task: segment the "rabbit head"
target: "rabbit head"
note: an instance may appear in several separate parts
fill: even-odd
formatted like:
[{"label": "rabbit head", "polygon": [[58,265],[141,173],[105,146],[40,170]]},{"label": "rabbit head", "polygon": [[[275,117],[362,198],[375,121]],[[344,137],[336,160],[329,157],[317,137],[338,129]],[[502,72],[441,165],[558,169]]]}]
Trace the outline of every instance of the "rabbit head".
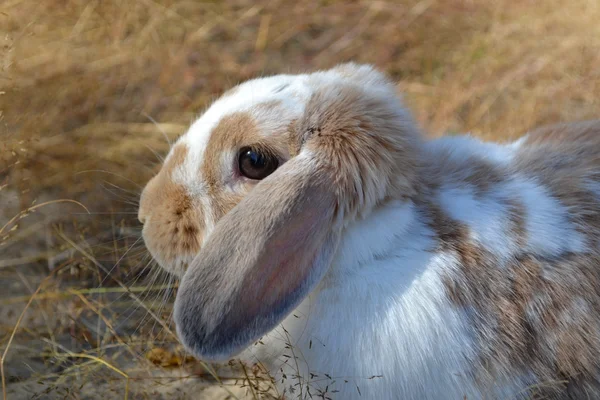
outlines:
[{"label": "rabbit head", "polygon": [[414,191],[419,135],[390,81],[369,65],[344,64],[326,71],[296,75],[280,75],[248,81],[233,88],[213,104],[173,146],[162,169],[147,185],[142,194],[138,218],[144,223],[143,234],[148,249],[162,267],[182,278],[175,306],[175,321],[182,342],[199,358],[218,361],[230,358],[272,329],[316,286],[329,268],[345,226],[369,213],[385,199],[411,196]]}]

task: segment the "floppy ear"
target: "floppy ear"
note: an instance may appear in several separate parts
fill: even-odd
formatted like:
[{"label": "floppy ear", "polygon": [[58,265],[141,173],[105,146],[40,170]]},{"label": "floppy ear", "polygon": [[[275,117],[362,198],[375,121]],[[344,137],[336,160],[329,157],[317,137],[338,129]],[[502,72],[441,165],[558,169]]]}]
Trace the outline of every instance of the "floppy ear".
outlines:
[{"label": "floppy ear", "polygon": [[220,220],[199,254],[190,266],[182,279],[175,304],[175,319],[180,340],[198,357],[208,361],[224,361],[236,355],[273,328],[287,316],[320,281],[330,264],[338,242],[338,224],[335,220],[336,198],[331,181],[307,155],[300,155],[289,161],[260,183],[235,207]]}]

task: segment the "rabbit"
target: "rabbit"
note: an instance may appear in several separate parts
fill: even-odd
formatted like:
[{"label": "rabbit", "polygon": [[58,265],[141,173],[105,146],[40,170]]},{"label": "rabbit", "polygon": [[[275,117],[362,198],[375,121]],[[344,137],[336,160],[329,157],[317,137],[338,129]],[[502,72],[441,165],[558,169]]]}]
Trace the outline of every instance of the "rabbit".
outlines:
[{"label": "rabbit", "polygon": [[512,142],[496,143],[483,141],[468,134],[429,139],[421,132],[389,77],[371,65],[344,63],[330,69],[303,74],[283,74],[253,79],[237,85],[213,103],[175,143],[159,173],[146,184],[140,199],[139,216],[147,249],[163,268],[181,278],[173,313],[179,339],[196,358],[210,362],[222,362],[235,358],[267,368],[277,383],[279,396],[288,399],[417,399],[600,398],[600,120],[541,127]]}]

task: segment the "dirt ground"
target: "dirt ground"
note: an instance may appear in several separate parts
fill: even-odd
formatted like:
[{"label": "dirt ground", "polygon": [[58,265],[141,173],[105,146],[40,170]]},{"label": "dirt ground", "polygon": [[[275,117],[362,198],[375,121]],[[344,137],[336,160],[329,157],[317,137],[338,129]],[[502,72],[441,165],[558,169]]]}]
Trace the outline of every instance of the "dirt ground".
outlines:
[{"label": "dirt ground", "polygon": [[171,305],[178,282],[160,272],[144,249],[136,216],[137,200],[142,186],[157,169],[170,141],[185,131],[190,122],[224,90],[247,78],[276,73],[315,70],[348,60],[373,63],[392,76],[424,131],[433,136],[467,131],[491,140],[514,139],[533,127],[553,122],[600,118],[600,2],[593,0],[502,0],[486,1],[448,0],[366,1],[137,0],[125,2],[113,0],[3,0],[0,4],[0,347],[3,396],[8,399],[53,398],[218,399],[266,396],[270,380],[238,366],[207,367],[182,353],[172,328]]}]

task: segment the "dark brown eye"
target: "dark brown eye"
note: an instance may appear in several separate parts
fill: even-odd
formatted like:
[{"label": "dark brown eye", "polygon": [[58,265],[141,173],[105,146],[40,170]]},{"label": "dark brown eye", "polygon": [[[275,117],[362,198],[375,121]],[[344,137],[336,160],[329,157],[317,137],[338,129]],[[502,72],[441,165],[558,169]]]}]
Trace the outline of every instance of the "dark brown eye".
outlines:
[{"label": "dark brown eye", "polygon": [[278,166],[278,162],[277,158],[270,154],[247,147],[241,150],[239,154],[239,169],[242,175],[250,179],[258,180],[262,180],[275,171]]}]

